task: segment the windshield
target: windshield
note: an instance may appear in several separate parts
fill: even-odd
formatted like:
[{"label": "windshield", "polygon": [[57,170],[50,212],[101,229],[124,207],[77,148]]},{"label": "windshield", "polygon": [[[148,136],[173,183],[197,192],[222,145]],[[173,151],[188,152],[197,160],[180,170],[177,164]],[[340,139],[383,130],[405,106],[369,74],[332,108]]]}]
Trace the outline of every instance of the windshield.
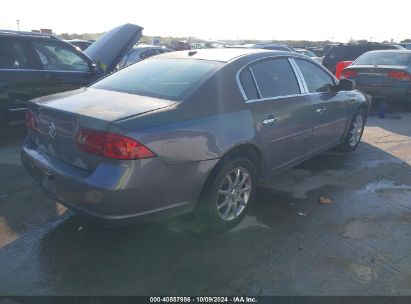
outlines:
[{"label": "windshield", "polygon": [[213,73],[217,68],[219,64],[216,62],[191,59],[149,59],[135,64],[121,70],[99,81],[90,87],[101,89],[124,92],[134,94],[173,100],[177,100],[181,98],[204,79]]},{"label": "windshield", "polygon": [[406,66],[410,64],[411,54],[409,53],[382,52],[370,52],[372,53],[367,53],[358,58],[354,65],[389,65]]}]

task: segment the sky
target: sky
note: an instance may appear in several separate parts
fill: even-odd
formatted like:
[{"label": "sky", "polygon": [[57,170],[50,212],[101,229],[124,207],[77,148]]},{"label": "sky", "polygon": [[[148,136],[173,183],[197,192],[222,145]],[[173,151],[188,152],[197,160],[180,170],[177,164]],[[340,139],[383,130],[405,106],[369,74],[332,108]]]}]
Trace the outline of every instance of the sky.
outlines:
[{"label": "sky", "polygon": [[5,0],[0,11],[0,29],[17,29],[16,20],[20,20],[20,30],[51,28],[56,33],[99,33],[125,23],[132,23],[142,26],[144,35],[155,36],[193,37],[216,40],[220,39],[297,40],[326,40],[346,42],[350,39],[365,39],[374,41],[393,40],[397,42],[411,37],[411,0],[377,0],[373,1],[349,0],[340,1],[324,0],[239,0],[235,1],[231,0],[124,0],[106,1],[71,0],[67,1],[51,0]]}]

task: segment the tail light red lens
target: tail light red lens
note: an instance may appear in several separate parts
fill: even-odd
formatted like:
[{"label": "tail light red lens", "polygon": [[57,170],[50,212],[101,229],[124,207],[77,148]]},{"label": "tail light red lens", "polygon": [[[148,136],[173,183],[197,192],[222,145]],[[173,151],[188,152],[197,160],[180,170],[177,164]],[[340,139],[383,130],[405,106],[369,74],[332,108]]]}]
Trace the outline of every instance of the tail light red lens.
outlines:
[{"label": "tail light red lens", "polygon": [[32,111],[30,110],[26,110],[25,115],[25,123],[26,125],[29,130],[35,130],[37,125],[36,122],[35,117]]},{"label": "tail light red lens", "polygon": [[411,75],[409,73],[402,71],[392,71],[390,72],[386,75],[390,78],[401,81],[411,81]]},{"label": "tail light red lens", "polygon": [[106,133],[94,130],[88,129],[79,129],[76,135],[76,143],[78,148],[83,151],[88,153],[100,155],[101,154],[106,140]]},{"label": "tail light red lens", "polygon": [[341,72],[340,79],[348,79],[356,77],[358,74],[358,72],[354,70],[346,69]]},{"label": "tail light red lens", "polygon": [[155,157],[154,153],[136,140],[120,135],[83,128],[76,133],[76,143],[79,149],[85,152],[115,159],[142,159]]}]

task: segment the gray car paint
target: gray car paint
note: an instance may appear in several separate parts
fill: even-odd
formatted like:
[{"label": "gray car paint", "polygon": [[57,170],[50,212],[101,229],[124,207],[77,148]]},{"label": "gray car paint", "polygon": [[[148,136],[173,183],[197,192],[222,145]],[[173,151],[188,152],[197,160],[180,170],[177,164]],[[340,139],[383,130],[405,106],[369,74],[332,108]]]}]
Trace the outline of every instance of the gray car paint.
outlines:
[{"label": "gray car paint", "polygon": [[142,36],[142,32],[143,28],[134,24],[124,24],[108,31],[86,49],[84,53],[94,60],[105,72],[110,72],[114,70],[116,66],[121,60],[130,50],[133,46]]},{"label": "gray car paint", "polygon": [[[266,57],[280,57],[306,58],[294,53],[235,49],[218,51],[214,50],[183,51],[160,55],[155,58],[174,58],[221,61],[225,64],[183,100],[167,106],[154,106],[149,112],[143,107],[133,109],[122,115],[113,115],[112,111],[117,112],[116,105],[110,101],[107,116],[98,111],[92,114],[88,112],[81,114],[81,103],[73,102],[73,109],[65,101],[46,99],[40,99],[29,106],[34,111],[53,111],[54,118],[63,117],[76,117],[76,125],[102,129],[137,139],[155,153],[158,157],[142,160],[114,160],[84,153],[74,147],[72,135],[74,130],[70,131],[65,145],[73,157],[60,160],[54,157],[50,151],[39,149],[29,134],[22,149],[22,162],[34,182],[44,191],[70,207],[97,218],[108,220],[146,218],[148,214],[167,213],[173,214],[191,211],[197,202],[206,181],[213,169],[226,154],[244,145],[253,147],[262,157],[263,169],[260,173],[261,180],[285,168],[296,164],[311,156],[340,143],[356,110],[362,106],[367,107],[366,98],[358,92],[338,92],[331,96],[312,96],[308,94],[280,99],[246,103],[236,80],[236,74],[247,64]],[[321,122],[314,111],[319,100],[325,101],[334,99],[346,106],[347,111],[341,112],[338,106],[332,107],[324,114],[331,123],[339,127],[327,129],[335,140],[332,144],[326,140],[313,149],[308,143],[313,140],[311,134]],[[140,99],[144,97],[134,95],[121,99],[123,93],[113,92],[101,92],[102,96],[110,96],[111,100],[123,100],[119,108],[132,104],[133,98]],[[279,121],[270,126],[262,126],[262,120],[273,112]],[[70,98],[77,98],[89,106],[93,104],[82,98],[91,92],[87,89],[82,92],[73,93]],[[98,104],[105,104],[104,98],[98,98]],[[74,161],[81,159],[85,168]],[[46,189],[48,183],[52,184],[52,191]],[[53,176],[53,182],[48,181],[48,176]],[[61,133],[66,130],[60,126]],[[344,118],[344,124],[338,120]]]}]

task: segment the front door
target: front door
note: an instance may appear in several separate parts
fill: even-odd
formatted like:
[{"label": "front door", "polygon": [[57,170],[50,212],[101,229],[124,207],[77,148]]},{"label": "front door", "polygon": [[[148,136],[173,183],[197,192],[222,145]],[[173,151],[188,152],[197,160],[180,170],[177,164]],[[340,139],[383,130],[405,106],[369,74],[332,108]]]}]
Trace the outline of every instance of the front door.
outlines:
[{"label": "front door", "polygon": [[37,63],[39,66],[39,78],[43,79],[44,87],[44,95],[47,95],[79,88],[79,87],[84,86],[96,80],[98,75],[92,69],[92,61],[87,58],[65,43],[57,40],[47,39],[30,39],[32,51],[35,55]]},{"label": "front door", "polygon": [[309,92],[308,97],[310,98],[316,118],[316,122],[312,132],[309,147],[309,152],[314,152],[334,145],[339,142],[342,138],[348,123],[349,112],[351,108],[350,103],[350,98],[348,92],[341,91],[337,91],[335,82],[332,76],[322,68],[313,63],[303,59],[294,59],[300,70],[305,81],[306,88]]}]

